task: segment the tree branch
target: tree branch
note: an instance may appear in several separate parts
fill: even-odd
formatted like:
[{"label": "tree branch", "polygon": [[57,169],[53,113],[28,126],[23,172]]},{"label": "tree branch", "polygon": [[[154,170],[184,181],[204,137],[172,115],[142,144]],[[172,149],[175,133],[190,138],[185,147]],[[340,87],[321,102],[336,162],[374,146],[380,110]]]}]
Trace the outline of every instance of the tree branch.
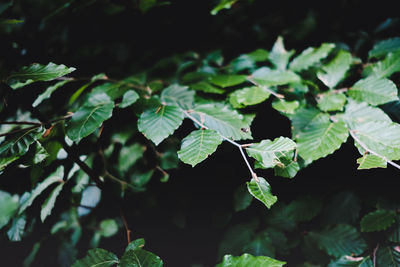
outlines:
[{"label": "tree branch", "polygon": [[270,89],[266,86],[263,86],[258,83],[254,80],[253,81],[252,76],[248,76],[247,79],[250,82],[255,85],[259,87],[261,87],[269,92],[276,97],[280,99],[284,99],[285,98],[284,95],[276,93],[276,92]]}]

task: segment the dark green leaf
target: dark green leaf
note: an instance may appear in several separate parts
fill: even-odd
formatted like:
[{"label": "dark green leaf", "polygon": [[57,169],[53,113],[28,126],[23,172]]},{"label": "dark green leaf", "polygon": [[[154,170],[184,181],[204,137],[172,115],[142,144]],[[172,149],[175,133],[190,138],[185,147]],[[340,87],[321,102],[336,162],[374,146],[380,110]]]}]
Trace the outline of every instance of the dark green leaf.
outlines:
[{"label": "dark green leaf", "polygon": [[400,248],[397,246],[393,247],[387,246],[382,246],[380,247],[379,247],[376,253],[376,266],[395,267],[396,267],[400,266]]},{"label": "dark green leaf", "polygon": [[256,257],[249,254],[242,254],[244,255],[240,256],[225,255],[222,262],[214,267],[271,267],[280,267],[285,266],[286,262],[279,261],[272,258],[267,257],[263,256],[258,256]]},{"label": "dark green leaf", "polygon": [[389,227],[395,222],[395,212],[389,210],[385,210],[381,209],[367,214],[361,219],[361,231],[364,232],[370,232],[386,230]]},{"label": "dark green leaf", "polygon": [[159,257],[152,253],[144,250],[142,249],[131,249],[126,251],[122,257],[118,266],[121,267],[161,267],[163,266],[163,262]]},{"label": "dark green leaf", "polygon": [[67,83],[71,81],[72,80],[62,80],[64,81],[60,81],[53,85],[47,88],[44,92],[39,95],[33,103],[32,106],[35,107],[36,107],[46,99],[50,98],[53,92],[57,90],[59,88],[63,86]]},{"label": "dark green leaf", "polygon": [[112,253],[100,248],[95,248],[97,249],[93,249],[89,250],[87,255],[83,258],[75,262],[72,266],[73,267],[107,267],[112,266],[118,263],[119,262],[117,256]]},{"label": "dark green leaf", "polygon": [[400,50],[400,38],[398,37],[394,37],[396,38],[387,39],[379,42],[373,46],[372,50],[369,51],[369,58],[378,58],[386,55],[391,52],[396,52]]},{"label": "dark green leaf", "polygon": [[329,264],[328,267],[373,267],[373,262],[369,256],[367,257],[356,257],[348,256],[344,256],[336,260],[332,260]]},{"label": "dark green leaf", "polygon": [[7,225],[10,219],[14,216],[18,209],[19,203],[19,198],[17,194],[13,196],[7,192],[3,191],[0,190],[0,229]]},{"label": "dark green leaf", "polygon": [[237,212],[244,210],[250,205],[253,199],[253,197],[249,194],[247,189],[246,187],[241,185],[235,190],[234,195],[234,210]]}]

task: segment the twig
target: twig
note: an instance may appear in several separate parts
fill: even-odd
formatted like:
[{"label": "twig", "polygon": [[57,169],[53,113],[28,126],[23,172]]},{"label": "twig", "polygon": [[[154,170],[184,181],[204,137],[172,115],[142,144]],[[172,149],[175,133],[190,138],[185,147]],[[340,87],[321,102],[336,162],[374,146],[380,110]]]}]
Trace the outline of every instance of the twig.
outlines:
[{"label": "twig", "polygon": [[121,216],[126,232],[127,239],[128,245],[131,241],[131,230],[130,230],[125,216],[124,215],[122,208],[120,208],[120,212]]},{"label": "twig", "polygon": [[104,172],[104,176],[105,176],[121,184],[121,186],[125,187],[130,184],[127,183],[127,182],[120,179],[111,174],[107,171]]},{"label": "twig", "polygon": [[376,267],[376,253],[379,247],[379,242],[376,247],[375,247],[373,251],[373,256],[372,254],[373,258],[373,267]]},{"label": "twig", "polygon": [[2,121],[1,120],[0,125],[29,125],[41,126],[43,124],[39,122],[20,121]]},{"label": "twig", "polygon": [[365,144],[355,135],[356,131],[354,130],[350,130],[350,134],[355,141],[367,152],[374,155],[379,157],[383,159],[389,164],[395,167],[396,168],[400,169],[400,165],[397,164],[383,156],[369,149],[366,144]]},{"label": "twig", "polygon": [[[243,150],[242,145],[220,134],[219,134],[222,138],[235,146],[239,149],[242,156],[251,174],[252,178],[254,178],[258,183],[258,178],[256,174],[251,167],[245,154]],[[183,112],[185,115],[187,117],[197,124],[201,127],[205,129],[209,129],[209,128],[200,122],[186,111],[184,109]]]},{"label": "twig", "polygon": [[248,76],[247,79],[250,82],[259,87],[261,87],[267,91],[269,92],[276,97],[280,99],[284,99],[285,98],[284,95],[276,93],[276,92],[270,89],[266,86],[263,86],[258,83],[254,80],[253,81],[252,76]]}]

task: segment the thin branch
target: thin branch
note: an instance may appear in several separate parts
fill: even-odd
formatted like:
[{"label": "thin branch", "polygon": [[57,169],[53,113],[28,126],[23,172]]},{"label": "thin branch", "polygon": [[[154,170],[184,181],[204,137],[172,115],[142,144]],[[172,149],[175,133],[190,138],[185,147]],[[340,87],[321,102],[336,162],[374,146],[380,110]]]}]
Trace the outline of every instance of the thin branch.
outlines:
[{"label": "thin branch", "polygon": [[[242,145],[220,134],[219,134],[222,138],[235,146],[239,149],[242,156],[249,170],[252,177],[253,178],[257,181],[258,181],[258,178],[256,174],[251,167],[249,162],[243,150]],[[183,112],[185,115],[187,117],[197,124],[201,127],[205,129],[210,129],[204,125],[204,124],[200,122],[186,111],[184,109]]]},{"label": "thin branch", "polygon": [[40,126],[43,124],[39,122],[20,121],[2,121],[1,120],[0,125],[31,125]]},{"label": "thin branch", "polygon": [[250,82],[259,87],[261,87],[267,91],[269,92],[276,97],[280,99],[284,99],[285,98],[284,95],[277,93],[274,91],[270,89],[266,86],[263,86],[258,83],[254,80],[253,81],[252,76],[248,76],[247,79]]},{"label": "thin branch", "polygon": [[395,167],[396,168],[400,169],[400,165],[397,164],[383,156],[369,149],[366,144],[363,143],[356,135],[354,130],[352,130],[351,129],[350,134],[355,141],[367,152],[371,154],[375,155],[382,158],[383,159],[389,164]]},{"label": "thin branch", "polygon": [[127,239],[128,245],[131,241],[131,230],[130,230],[125,216],[124,215],[122,208],[120,208],[120,212],[121,216],[126,232]]},{"label": "thin branch", "polygon": [[120,179],[111,174],[107,171],[105,171],[104,174],[104,176],[110,178],[110,179],[115,181],[121,184],[121,186],[125,187],[129,185],[126,181]]},{"label": "thin branch", "polygon": [[375,247],[373,251],[373,256],[372,254],[373,258],[373,267],[376,267],[376,253],[379,247],[379,242],[376,247]]}]

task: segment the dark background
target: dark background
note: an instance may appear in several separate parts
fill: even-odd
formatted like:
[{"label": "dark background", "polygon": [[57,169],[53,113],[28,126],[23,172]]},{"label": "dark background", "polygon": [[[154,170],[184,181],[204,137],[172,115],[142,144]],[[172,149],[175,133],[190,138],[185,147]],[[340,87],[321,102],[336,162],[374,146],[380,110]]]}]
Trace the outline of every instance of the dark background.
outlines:
[{"label": "dark background", "polygon": [[[270,1],[256,0],[251,4],[244,0],[239,1],[231,10],[223,10],[216,16],[209,15],[215,1],[193,0],[173,1],[168,5],[153,8],[144,14],[138,10],[134,2],[128,0],[71,2],[70,6],[61,9],[65,1],[15,1],[14,7],[4,13],[3,17],[23,19],[25,23],[15,27],[12,32],[0,34],[0,67],[4,69],[14,69],[33,62],[46,63],[50,61],[76,67],[75,77],[84,77],[103,72],[114,78],[122,78],[152,66],[160,58],[187,51],[207,52],[220,49],[227,60],[257,48],[270,49],[279,34],[284,36],[286,48],[300,50],[326,42],[344,43],[364,58],[375,40],[395,36],[399,31],[399,24],[395,23],[385,31],[375,32],[376,27],[389,18],[395,18],[398,9],[384,1],[369,3],[365,1]],[[135,238],[145,237],[147,249],[160,256],[168,266],[188,266],[197,262],[211,266],[216,263],[218,245],[227,226],[224,221],[231,219],[228,225],[243,221],[254,215],[264,216],[265,208],[261,203],[253,203],[249,209],[239,214],[233,214],[232,203],[233,190],[250,178],[239,152],[235,147],[224,143],[211,158],[195,167],[183,166],[178,170],[171,172],[171,180],[167,183],[152,182],[147,193],[132,197],[121,204]],[[324,197],[346,189],[351,189],[367,199],[372,193],[397,198],[399,172],[391,167],[382,170],[356,171],[356,160],[358,153],[349,139],[340,151],[316,162],[302,171],[292,180],[273,176],[272,171],[258,171],[259,175],[267,178],[280,201],[289,201],[301,195],[310,194]],[[290,122],[271,108],[269,102],[257,107],[257,116],[251,128],[256,140],[286,136],[290,136]],[[18,266],[29,251],[33,243],[46,233],[51,224],[51,219],[37,233],[23,242],[12,244],[0,241],[2,266]],[[56,247],[49,240],[38,255],[39,261],[35,266],[56,266]],[[105,240],[99,245],[121,255],[125,246],[125,233],[121,230],[115,238]],[[94,212],[101,218],[119,216],[119,210],[106,197]],[[36,93],[24,92],[17,101],[31,103]],[[176,135],[184,137],[191,125],[187,124]],[[83,256],[87,248],[84,244],[79,250],[79,257]],[[116,6],[122,7],[119,12],[115,11]]]}]

